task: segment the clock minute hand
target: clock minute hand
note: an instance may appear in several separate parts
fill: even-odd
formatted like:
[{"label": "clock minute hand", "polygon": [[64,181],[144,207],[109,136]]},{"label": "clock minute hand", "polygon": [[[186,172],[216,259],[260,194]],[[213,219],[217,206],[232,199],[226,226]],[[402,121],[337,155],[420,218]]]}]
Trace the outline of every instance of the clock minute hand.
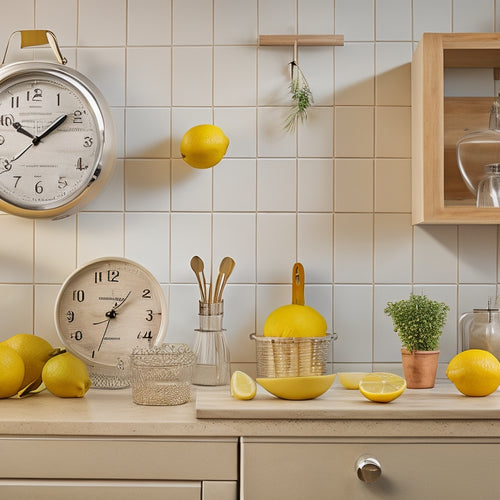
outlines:
[{"label": "clock minute hand", "polygon": [[50,125],[38,136],[33,137],[33,138],[32,142],[34,146],[38,145],[40,141],[57,128],[66,120],[67,116],[66,114],[62,115],[58,118]]}]

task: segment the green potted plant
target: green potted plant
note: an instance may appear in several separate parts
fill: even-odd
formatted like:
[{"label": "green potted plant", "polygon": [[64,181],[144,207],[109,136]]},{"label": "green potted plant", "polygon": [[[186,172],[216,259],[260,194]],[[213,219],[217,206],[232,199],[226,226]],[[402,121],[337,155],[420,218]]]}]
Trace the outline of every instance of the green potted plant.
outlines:
[{"label": "green potted plant", "polygon": [[411,293],[409,298],[394,302],[388,302],[384,312],[393,319],[394,330],[398,335],[402,344],[401,350],[404,375],[409,388],[429,388],[434,386],[439,354],[439,341],[446,321],[449,308],[445,303],[429,299],[426,295],[418,295]]}]

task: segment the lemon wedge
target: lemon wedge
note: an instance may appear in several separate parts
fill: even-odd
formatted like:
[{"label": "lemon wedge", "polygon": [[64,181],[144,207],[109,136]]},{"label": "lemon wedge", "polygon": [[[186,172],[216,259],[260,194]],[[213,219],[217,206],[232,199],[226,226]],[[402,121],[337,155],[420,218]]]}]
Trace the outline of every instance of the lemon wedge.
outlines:
[{"label": "lemon wedge", "polygon": [[335,374],[330,375],[294,377],[272,378],[257,378],[257,382],[270,393],[282,399],[295,400],[300,400],[313,399],[320,396],[330,388],[335,378]]},{"label": "lemon wedge", "polygon": [[372,401],[387,403],[399,397],[403,393],[406,388],[406,383],[405,379],[397,375],[390,373],[376,372],[367,375],[360,380],[359,385],[360,392],[368,399]]},{"label": "lemon wedge", "polygon": [[339,372],[337,375],[340,383],[347,389],[359,389],[359,383],[362,378],[369,374],[366,372]]},{"label": "lemon wedge", "polygon": [[255,381],[247,374],[241,371],[235,371],[232,375],[230,385],[231,395],[235,398],[241,400],[250,400],[254,398],[256,394],[257,389]]}]

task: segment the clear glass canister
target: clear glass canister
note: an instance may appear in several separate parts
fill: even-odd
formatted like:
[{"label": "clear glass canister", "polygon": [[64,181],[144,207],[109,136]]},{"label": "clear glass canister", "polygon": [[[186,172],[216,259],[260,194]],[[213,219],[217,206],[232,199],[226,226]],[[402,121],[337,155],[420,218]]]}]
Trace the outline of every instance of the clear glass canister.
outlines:
[{"label": "clear glass canister", "polygon": [[485,174],[478,184],[477,193],[477,207],[500,207],[500,163],[493,164],[485,165]]},{"label": "clear glass canister", "polygon": [[181,343],[177,344],[163,344],[149,349],[135,348],[131,355],[131,376],[132,396],[134,403],[144,405],[179,405],[188,402],[191,396],[191,390],[192,368],[196,357],[187,344]]},{"label": "clear glass canister", "polygon": [[223,301],[215,303],[208,303],[199,301],[199,328],[194,347],[194,352],[196,361],[193,370],[193,383],[197,385],[211,386],[226,385],[230,383],[230,355],[225,336],[222,324],[223,320]]}]

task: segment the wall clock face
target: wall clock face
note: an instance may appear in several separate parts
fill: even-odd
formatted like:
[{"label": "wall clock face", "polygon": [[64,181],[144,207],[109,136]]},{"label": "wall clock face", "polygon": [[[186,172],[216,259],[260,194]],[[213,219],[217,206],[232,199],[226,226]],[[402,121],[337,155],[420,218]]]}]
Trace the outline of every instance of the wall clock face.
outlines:
[{"label": "wall clock face", "polygon": [[116,154],[114,127],[109,109],[104,99],[96,87],[82,75],[74,70],[56,64],[39,62],[19,62],[0,68],[0,210],[28,217],[58,218],[75,212],[94,198],[102,187],[112,171]]},{"label": "wall clock face", "polygon": [[85,264],[73,272],[62,285],[57,298],[55,308],[55,322],[58,335],[64,346],[87,364],[93,387],[117,388],[129,386],[128,373],[129,357],[134,347],[149,347],[161,343],[166,333],[167,317],[166,301],[160,285],[149,271],[137,263],[125,258],[110,257],[98,259]]}]

